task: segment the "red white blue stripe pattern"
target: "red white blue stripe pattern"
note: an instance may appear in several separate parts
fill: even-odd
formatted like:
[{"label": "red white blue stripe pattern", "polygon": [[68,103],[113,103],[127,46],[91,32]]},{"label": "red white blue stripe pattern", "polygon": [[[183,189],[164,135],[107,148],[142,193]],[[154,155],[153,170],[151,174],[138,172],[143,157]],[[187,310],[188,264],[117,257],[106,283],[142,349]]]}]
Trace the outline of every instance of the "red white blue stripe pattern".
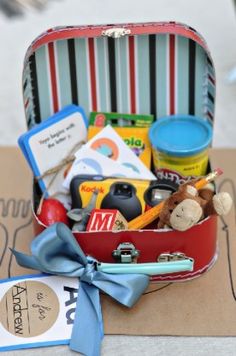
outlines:
[{"label": "red white blue stripe pattern", "polygon": [[[84,36],[86,28],[81,29],[71,28],[55,31],[41,37],[32,45],[34,49],[26,59],[23,77],[23,85],[25,109],[28,123],[30,127],[48,117],[65,106],[72,103],[81,105],[88,115],[90,111],[111,111],[129,113],[153,113],[156,118],[172,114],[193,114],[213,120],[214,116],[215,81],[214,67],[202,40],[193,30],[181,25],[172,25],[177,31],[165,31],[164,24],[156,24],[143,26],[137,25],[133,27],[138,34],[123,37],[118,39],[102,37],[100,28],[100,36]],[[181,30],[187,32],[190,36],[177,34]],[[71,30],[77,31],[78,36],[71,37]],[[99,27],[93,27],[90,31],[98,31]],[[52,38],[54,35],[54,41],[47,42],[47,38]],[[151,34],[146,33],[148,28],[153,30]],[[41,43],[43,37],[44,44],[36,46]]]}]

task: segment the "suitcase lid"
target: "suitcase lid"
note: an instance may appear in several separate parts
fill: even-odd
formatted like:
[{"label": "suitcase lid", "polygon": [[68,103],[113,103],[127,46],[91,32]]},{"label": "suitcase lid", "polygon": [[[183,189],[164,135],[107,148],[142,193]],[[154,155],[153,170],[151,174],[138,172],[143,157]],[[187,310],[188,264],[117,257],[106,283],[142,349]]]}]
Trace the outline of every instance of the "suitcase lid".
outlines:
[{"label": "suitcase lid", "polygon": [[189,114],[207,118],[212,124],[214,117],[215,87],[215,69],[208,48],[203,38],[192,28],[186,25],[171,22],[151,23],[110,25],[69,27],[58,27],[48,30],[33,41],[25,56],[23,75],[23,95],[28,129],[44,120],[65,106],[73,103],[82,106],[87,114],[94,111],[147,114],[151,113],[157,118],[173,114]]}]

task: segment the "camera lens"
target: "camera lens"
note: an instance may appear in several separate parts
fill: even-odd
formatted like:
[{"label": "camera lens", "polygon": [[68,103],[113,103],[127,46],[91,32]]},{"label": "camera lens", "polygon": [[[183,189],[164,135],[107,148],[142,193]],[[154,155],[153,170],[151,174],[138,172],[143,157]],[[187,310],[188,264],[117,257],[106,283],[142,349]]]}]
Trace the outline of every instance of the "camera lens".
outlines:
[{"label": "camera lens", "polygon": [[114,194],[117,195],[125,197],[130,197],[132,195],[132,191],[131,187],[127,184],[120,184],[116,185],[116,186]]}]

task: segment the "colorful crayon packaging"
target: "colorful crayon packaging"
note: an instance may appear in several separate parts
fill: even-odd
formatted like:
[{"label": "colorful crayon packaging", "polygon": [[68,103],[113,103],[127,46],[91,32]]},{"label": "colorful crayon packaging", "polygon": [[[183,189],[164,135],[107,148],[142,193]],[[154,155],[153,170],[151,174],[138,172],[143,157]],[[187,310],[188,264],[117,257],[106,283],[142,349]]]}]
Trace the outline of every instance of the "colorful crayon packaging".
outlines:
[{"label": "colorful crayon packaging", "polygon": [[127,114],[115,113],[95,112],[91,112],[89,121],[89,125],[94,126],[103,127],[109,124],[110,125],[114,127],[146,127],[150,127],[153,122],[155,116],[151,115]]},{"label": "colorful crayon packaging", "polygon": [[[124,141],[128,146],[140,159],[144,163],[148,169],[150,169],[151,163],[151,144],[148,135],[149,129],[148,127],[144,128],[138,127],[114,127],[115,131],[121,136]],[[88,140],[95,136],[103,127],[89,126],[88,133]]]}]

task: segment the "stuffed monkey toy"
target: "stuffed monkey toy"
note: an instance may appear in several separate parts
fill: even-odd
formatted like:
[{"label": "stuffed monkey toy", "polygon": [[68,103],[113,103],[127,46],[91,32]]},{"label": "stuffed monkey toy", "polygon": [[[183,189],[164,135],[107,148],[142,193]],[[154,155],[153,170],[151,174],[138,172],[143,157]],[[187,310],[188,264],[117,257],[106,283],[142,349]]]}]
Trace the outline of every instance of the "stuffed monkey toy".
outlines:
[{"label": "stuffed monkey toy", "polygon": [[159,229],[167,227],[170,227],[176,230],[183,231],[187,230],[202,219],[212,214],[225,215],[230,211],[232,204],[232,197],[226,192],[221,192],[217,194],[214,193],[214,186],[211,184],[206,185],[204,188],[198,191],[194,186],[196,179],[195,179],[179,186],[179,190],[171,195],[165,202],[158,219],[158,223],[157,228]]}]

